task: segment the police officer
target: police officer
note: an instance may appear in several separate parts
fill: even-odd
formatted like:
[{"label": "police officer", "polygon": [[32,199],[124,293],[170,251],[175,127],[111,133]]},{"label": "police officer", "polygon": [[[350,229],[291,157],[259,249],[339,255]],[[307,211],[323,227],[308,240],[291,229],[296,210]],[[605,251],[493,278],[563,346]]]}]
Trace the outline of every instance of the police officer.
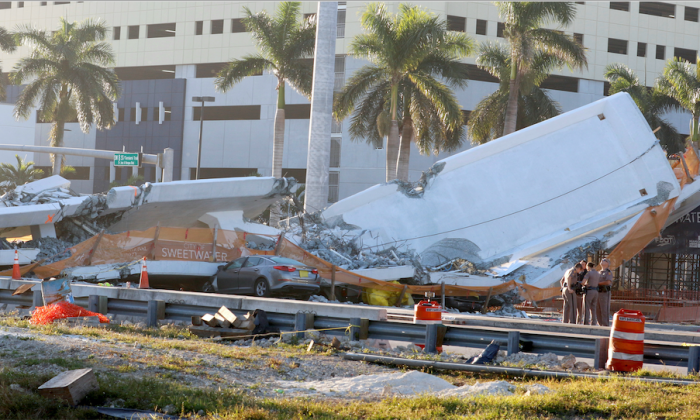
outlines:
[{"label": "police officer", "polygon": [[584,314],[584,325],[597,325],[598,286],[600,275],[594,268],[595,266],[592,262],[587,265],[587,273],[584,277],[583,282],[586,292],[583,308]]},{"label": "police officer", "polygon": [[575,324],[577,314],[576,307],[577,296],[574,289],[574,285],[578,280],[578,275],[583,269],[580,263],[578,263],[573,267],[566,271],[560,282],[563,301],[563,318],[561,322]]},{"label": "police officer", "polygon": [[609,259],[604,258],[601,262],[600,280],[598,286],[598,296],[597,315],[598,325],[605,326],[609,326],[610,309],[611,287],[613,279],[612,273],[609,267],[610,263]]},{"label": "police officer", "polygon": [[[583,307],[584,295],[584,291],[582,287],[576,288],[581,292],[577,292],[576,324],[583,324],[584,318]],[[587,260],[581,260],[580,263],[582,267],[582,271],[578,275],[578,283],[581,284],[585,275],[587,274]]]}]

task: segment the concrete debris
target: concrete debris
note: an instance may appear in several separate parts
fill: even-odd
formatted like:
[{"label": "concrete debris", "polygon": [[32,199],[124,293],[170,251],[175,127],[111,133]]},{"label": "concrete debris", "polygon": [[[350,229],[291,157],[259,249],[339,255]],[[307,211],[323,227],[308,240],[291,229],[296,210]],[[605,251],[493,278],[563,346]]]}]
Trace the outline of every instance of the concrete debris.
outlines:
[{"label": "concrete debris", "polygon": [[22,242],[16,242],[18,249],[39,249],[40,251],[36,258],[37,260],[46,259],[46,264],[62,260],[71,256],[70,248],[79,242],[77,238],[71,241],[66,241],[57,238],[46,237],[38,239]]},{"label": "concrete debris", "polygon": [[363,236],[366,232],[345,224],[338,220],[328,222],[323,220],[316,215],[306,215],[301,219],[297,219],[291,223],[287,236],[292,238],[305,250],[341,268],[348,270],[355,270],[379,267],[414,266],[420,265],[416,253],[406,250],[401,250],[397,247],[389,247],[376,252],[365,248],[363,242]]},{"label": "concrete debris", "polygon": [[[492,396],[510,396],[515,394],[517,386],[505,381],[478,382],[473,385],[455,386],[445,380],[430,374],[417,371],[410,371],[403,373],[391,373],[367,375],[345,378],[337,378],[320,381],[297,382],[287,381],[277,381],[277,385],[288,392],[303,392],[346,397],[368,395],[387,397],[393,396],[400,397],[414,397],[426,394],[449,398],[451,397]],[[543,394],[552,391],[545,386],[536,384],[524,386],[527,395]]]},{"label": "concrete debris", "polygon": [[505,362],[512,365],[519,367],[533,366],[542,367],[547,369],[560,368],[561,366],[558,356],[553,353],[540,354],[521,353],[515,353],[500,360],[500,357],[496,359],[497,364]]}]

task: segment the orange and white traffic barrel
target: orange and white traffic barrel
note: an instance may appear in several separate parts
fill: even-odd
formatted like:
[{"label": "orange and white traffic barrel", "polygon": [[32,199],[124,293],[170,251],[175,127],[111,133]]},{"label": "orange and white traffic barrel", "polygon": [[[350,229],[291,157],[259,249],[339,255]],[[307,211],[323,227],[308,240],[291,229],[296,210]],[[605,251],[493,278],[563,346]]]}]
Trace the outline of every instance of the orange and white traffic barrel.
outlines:
[{"label": "orange and white traffic barrel", "polygon": [[432,292],[425,292],[427,300],[422,300],[414,306],[414,318],[413,320],[414,324],[442,324],[442,317],[443,307],[435,301],[431,301],[430,298],[436,295]]},{"label": "orange and white traffic barrel", "polygon": [[606,364],[606,369],[613,371],[631,372],[642,369],[644,353],[644,332],[645,318],[641,312],[630,310],[622,309],[614,314],[610,337],[608,360]]}]

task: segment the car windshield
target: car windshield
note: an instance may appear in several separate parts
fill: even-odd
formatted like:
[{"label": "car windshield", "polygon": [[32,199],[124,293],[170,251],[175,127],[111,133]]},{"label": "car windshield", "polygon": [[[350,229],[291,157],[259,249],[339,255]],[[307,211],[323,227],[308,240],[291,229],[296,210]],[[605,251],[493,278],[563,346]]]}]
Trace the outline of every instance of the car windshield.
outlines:
[{"label": "car windshield", "polygon": [[277,264],[290,265],[299,265],[303,266],[306,265],[298,261],[287,258],[281,257],[271,257],[270,260]]}]

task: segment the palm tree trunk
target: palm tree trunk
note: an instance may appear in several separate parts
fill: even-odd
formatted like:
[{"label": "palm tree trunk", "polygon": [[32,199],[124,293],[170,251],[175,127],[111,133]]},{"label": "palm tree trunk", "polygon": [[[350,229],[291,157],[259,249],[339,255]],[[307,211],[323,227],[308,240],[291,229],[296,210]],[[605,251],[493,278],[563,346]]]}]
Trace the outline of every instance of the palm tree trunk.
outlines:
[{"label": "palm tree trunk", "polygon": [[403,123],[397,167],[397,179],[404,181],[408,181],[408,180],[411,146],[414,131],[413,128],[412,119],[408,116],[404,119]]},{"label": "palm tree trunk", "polygon": [[398,95],[398,85],[394,84],[391,89],[391,125],[387,141],[386,156],[386,183],[396,179],[397,174],[396,169],[399,151],[399,137],[397,117]]},{"label": "palm tree trunk", "polygon": [[[63,143],[65,128],[65,121],[60,120],[56,120],[53,124],[51,130],[49,134],[50,145],[53,147],[62,147]],[[63,166],[63,155],[57,154],[52,154],[50,155],[53,167],[52,172],[53,175],[60,175],[61,169]]]},{"label": "palm tree trunk", "polygon": [[[503,136],[507,135],[516,131],[517,123],[518,105],[519,89],[521,73],[517,70],[517,66],[513,64],[511,72],[511,76],[509,84],[509,93],[504,124]],[[517,61],[513,60],[514,64]]]},{"label": "palm tree trunk", "polygon": [[[280,80],[278,84],[278,98],[277,109],[275,114],[274,125],[273,153],[272,166],[272,176],[276,178],[282,178],[283,155],[285,128],[285,80]],[[277,202],[271,206],[270,215],[269,226],[277,227],[280,220],[280,204]]]},{"label": "palm tree trunk", "polygon": [[324,209],[328,203],[329,185],[329,166],[330,162],[332,113],[335,70],[335,53],[337,29],[337,2],[318,2],[317,23],[315,47],[315,61],[313,71],[311,107],[307,161],[307,167],[304,203],[304,212],[311,213]]},{"label": "palm tree trunk", "polygon": [[697,143],[699,139],[699,129],[698,125],[700,117],[700,114],[693,114],[692,117],[692,124],[690,132],[690,137],[692,142],[694,142],[697,146]]}]

